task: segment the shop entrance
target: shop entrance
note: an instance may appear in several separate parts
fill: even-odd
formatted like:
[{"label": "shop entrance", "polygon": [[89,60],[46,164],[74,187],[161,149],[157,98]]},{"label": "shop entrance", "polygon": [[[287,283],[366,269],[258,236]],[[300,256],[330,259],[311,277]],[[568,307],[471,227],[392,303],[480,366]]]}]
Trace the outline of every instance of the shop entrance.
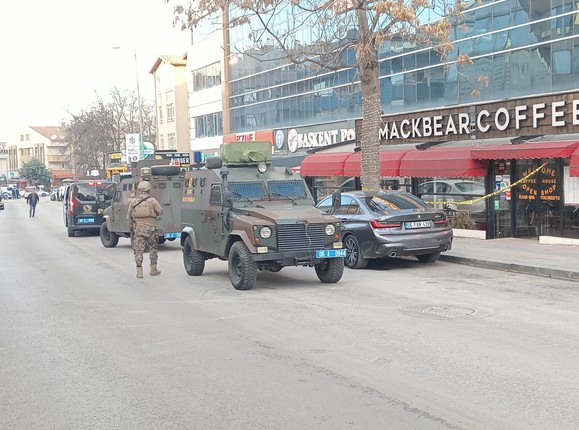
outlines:
[{"label": "shop entrance", "polygon": [[[494,161],[495,190],[504,190],[492,198],[488,205],[492,213],[495,238],[509,237],[526,238],[537,238],[542,235],[559,235],[562,198],[562,159],[519,159],[510,161],[500,160]],[[513,188],[507,189],[512,184],[516,184]]]}]

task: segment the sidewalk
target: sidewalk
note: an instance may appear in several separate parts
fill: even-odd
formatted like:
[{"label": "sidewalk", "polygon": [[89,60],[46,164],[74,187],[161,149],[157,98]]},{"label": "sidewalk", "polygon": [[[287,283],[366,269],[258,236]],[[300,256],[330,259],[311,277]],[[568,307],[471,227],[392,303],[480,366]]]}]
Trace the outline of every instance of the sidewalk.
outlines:
[{"label": "sidewalk", "polygon": [[533,239],[519,239],[511,238],[484,240],[459,237],[454,237],[452,249],[441,254],[440,260],[450,262],[488,268],[550,277],[554,278],[579,281],[579,246],[571,245],[544,245]]}]

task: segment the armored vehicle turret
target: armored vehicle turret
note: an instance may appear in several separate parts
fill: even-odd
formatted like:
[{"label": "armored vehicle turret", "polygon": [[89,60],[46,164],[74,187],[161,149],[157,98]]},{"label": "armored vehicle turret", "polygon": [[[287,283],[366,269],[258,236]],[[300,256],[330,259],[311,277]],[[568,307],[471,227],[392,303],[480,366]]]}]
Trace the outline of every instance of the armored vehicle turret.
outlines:
[{"label": "armored vehicle turret", "polygon": [[216,258],[228,261],[229,276],[233,287],[239,290],[247,290],[253,287],[259,270],[277,272],[286,266],[305,266],[314,267],[318,278],[324,283],[336,283],[343,275],[345,251],[342,247],[340,220],[317,209],[304,180],[288,168],[274,168],[268,165],[271,159],[271,142],[238,142],[222,145],[220,157],[208,158],[206,165],[187,172],[181,208],[181,241],[185,271],[192,276],[202,275],[206,260]]}]

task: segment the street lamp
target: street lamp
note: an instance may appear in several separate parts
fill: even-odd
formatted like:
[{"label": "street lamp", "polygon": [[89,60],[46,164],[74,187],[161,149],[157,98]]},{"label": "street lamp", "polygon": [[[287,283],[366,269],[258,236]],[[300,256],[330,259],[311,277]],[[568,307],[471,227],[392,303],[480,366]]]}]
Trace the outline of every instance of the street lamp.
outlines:
[{"label": "street lamp", "polygon": [[[143,142],[143,116],[141,99],[140,94],[139,76],[138,69],[137,52],[138,51],[134,50],[134,58],[136,78],[136,85],[138,101],[139,113],[139,142],[142,146]],[[116,50],[121,49],[118,45],[111,48]]]}]

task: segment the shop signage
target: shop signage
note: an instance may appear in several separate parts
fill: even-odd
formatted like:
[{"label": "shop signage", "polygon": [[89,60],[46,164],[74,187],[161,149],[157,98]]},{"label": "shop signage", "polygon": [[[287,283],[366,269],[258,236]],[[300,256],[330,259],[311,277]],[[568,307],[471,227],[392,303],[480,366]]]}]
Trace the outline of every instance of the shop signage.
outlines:
[{"label": "shop signage", "polygon": [[497,161],[497,172],[500,174],[506,173],[505,172],[507,168],[507,162],[504,160],[501,160]]},{"label": "shop signage", "polygon": [[[540,169],[539,175],[535,175],[523,181],[518,197],[521,200],[561,201],[560,191],[558,185],[556,169],[547,165]],[[534,168],[529,168],[528,170],[523,172],[523,176],[528,175]]]},{"label": "shop signage", "polygon": [[247,132],[245,133],[236,133],[235,138],[236,136],[236,141],[244,141],[242,142],[254,141],[256,140],[255,133],[256,132]]},{"label": "shop signage", "polygon": [[355,139],[355,131],[351,123],[342,123],[344,127],[339,127],[328,125],[323,128],[319,126],[315,127],[294,128],[285,130],[276,130],[274,133],[274,149],[276,153],[280,153],[285,152],[294,153],[313,148],[326,146],[346,141]]},{"label": "shop signage", "polygon": [[500,107],[494,113],[484,108],[477,112],[465,112],[454,114],[407,118],[397,121],[387,121],[378,133],[381,140],[398,139],[413,139],[439,137],[454,135],[470,135],[477,132],[484,133],[494,130],[502,131],[512,128],[518,130],[522,128],[523,124],[527,124],[533,128],[545,125],[552,126],[553,128],[564,127],[570,124],[575,126],[579,125],[579,100],[573,100],[570,104],[563,100],[554,102],[550,104],[544,103],[538,103],[530,105],[517,105],[514,109],[510,110],[505,107]]}]

